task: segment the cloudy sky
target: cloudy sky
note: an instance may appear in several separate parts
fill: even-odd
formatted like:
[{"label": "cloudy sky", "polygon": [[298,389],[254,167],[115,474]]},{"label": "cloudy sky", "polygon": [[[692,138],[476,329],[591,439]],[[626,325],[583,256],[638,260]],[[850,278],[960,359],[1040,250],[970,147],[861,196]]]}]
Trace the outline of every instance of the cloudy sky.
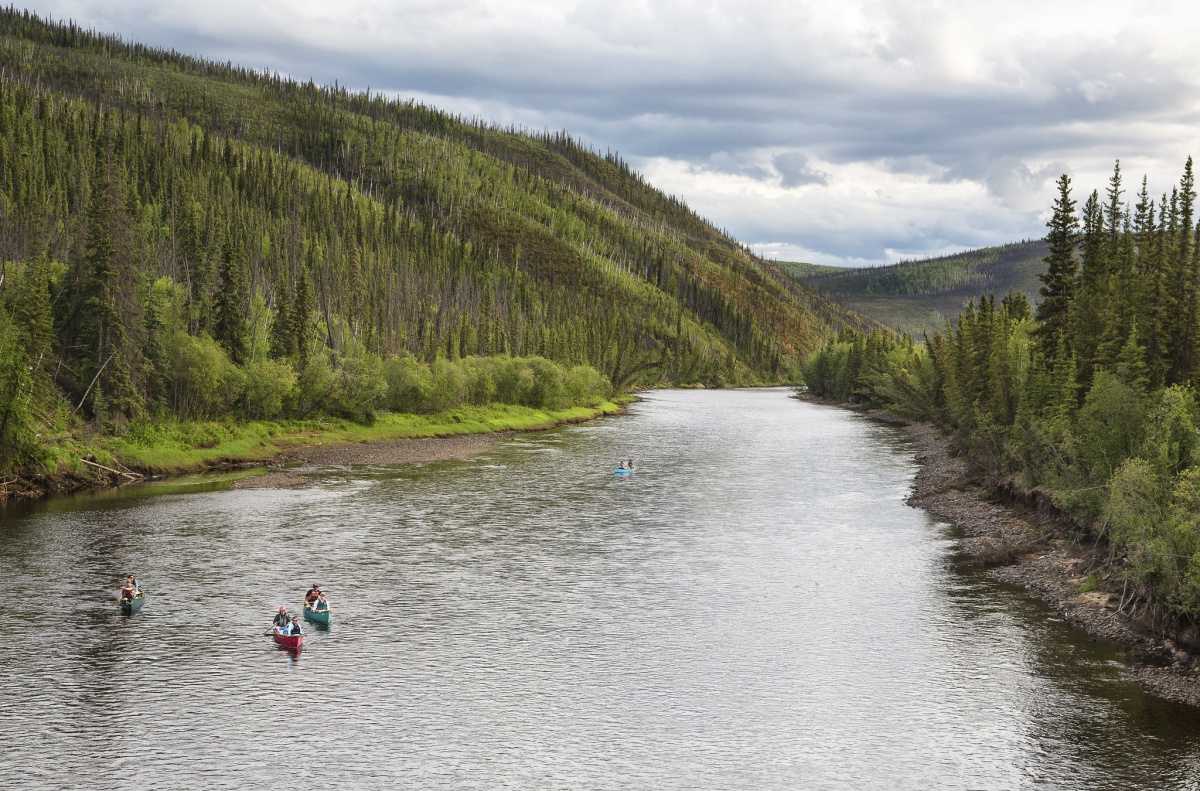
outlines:
[{"label": "cloudy sky", "polygon": [[703,215],[771,258],[856,265],[892,261],[1041,236],[1055,177],[1069,171],[1080,191],[1102,188],[1118,157],[1132,189],[1145,173],[1154,192],[1169,191],[1189,153],[1200,154],[1200,61],[1193,46],[1200,32],[1200,5],[1182,0],[1109,3],[1052,0],[956,1],[662,0],[379,0],[44,0],[29,8],[157,45],[306,78],[415,97],[444,109],[539,129],[566,129],[601,149],[617,150],[661,189],[681,196]]}]

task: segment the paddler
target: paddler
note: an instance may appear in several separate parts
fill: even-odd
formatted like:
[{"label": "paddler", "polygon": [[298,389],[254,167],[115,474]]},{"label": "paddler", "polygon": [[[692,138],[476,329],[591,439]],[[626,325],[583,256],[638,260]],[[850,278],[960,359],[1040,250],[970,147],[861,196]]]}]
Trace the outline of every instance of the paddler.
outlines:
[{"label": "paddler", "polygon": [[314,581],[310,590],[305,594],[305,602],[309,607],[311,609],[313,605],[317,600],[321,593],[319,585]]}]

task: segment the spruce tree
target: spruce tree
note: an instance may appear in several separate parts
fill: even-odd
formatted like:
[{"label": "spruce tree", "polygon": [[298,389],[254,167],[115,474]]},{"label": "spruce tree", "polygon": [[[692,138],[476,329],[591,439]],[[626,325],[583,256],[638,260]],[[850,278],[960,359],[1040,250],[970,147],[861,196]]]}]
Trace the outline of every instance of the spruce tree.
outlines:
[{"label": "spruce tree", "polygon": [[17,327],[21,328],[28,361],[32,374],[34,402],[44,405],[51,393],[52,387],[51,361],[55,340],[50,298],[50,266],[47,254],[44,250],[26,266],[20,286],[15,295],[13,315]]},{"label": "spruce tree", "polygon": [[361,250],[354,236],[348,242],[347,264],[350,286],[350,315],[351,331],[354,338],[359,340],[363,319],[364,306],[366,302],[365,288],[362,269]]},{"label": "spruce tree", "polygon": [[1149,380],[1148,372],[1145,363],[1145,352],[1139,341],[1137,328],[1135,323],[1130,329],[1129,336],[1120,351],[1114,369],[1116,376],[1125,384],[1143,394],[1147,391]]},{"label": "spruce tree", "polygon": [[143,361],[142,380],[146,391],[147,405],[153,412],[167,409],[170,384],[170,362],[166,339],[168,328],[165,320],[168,310],[154,288],[154,276],[146,275],[144,283],[144,289],[147,296],[144,317],[145,332],[142,357]]},{"label": "spruce tree", "polygon": [[126,304],[117,247],[114,243],[113,228],[118,219],[114,207],[123,212],[122,204],[115,192],[107,161],[107,153],[101,137],[97,143],[95,167],[88,207],[84,273],[81,335],[87,353],[80,366],[87,376],[84,389],[94,381],[93,394],[102,393],[107,397],[104,401],[105,411],[101,425],[106,427],[110,408],[128,416],[137,409],[138,395],[131,379],[132,356],[129,350]]},{"label": "spruce tree", "polygon": [[1095,368],[1112,366],[1136,322],[1137,303],[1135,235],[1131,228],[1130,217],[1126,213],[1122,229],[1109,253],[1110,273],[1109,297],[1106,305],[1102,306],[1103,319],[1101,336],[1096,351]]},{"label": "spruce tree", "polygon": [[1069,331],[1072,305],[1078,290],[1077,265],[1075,254],[1079,225],[1075,212],[1075,201],[1071,199],[1070,177],[1064,173],[1057,182],[1058,194],[1054,202],[1052,216],[1047,225],[1049,229],[1047,237],[1049,252],[1044,259],[1048,269],[1039,276],[1043,284],[1039,290],[1042,300],[1036,310],[1037,336],[1046,359],[1057,361],[1071,356]]},{"label": "spruce tree", "polygon": [[314,308],[314,298],[307,268],[302,260],[298,266],[299,270],[296,285],[294,298],[290,312],[291,333],[292,339],[291,344],[295,351],[298,371],[306,367],[311,351],[310,347],[313,333],[312,315]]},{"label": "spruce tree", "polygon": [[1079,288],[1075,308],[1070,314],[1071,334],[1070,347],[1074,350],[1079,364],[1078,379],[1086,386],[1091,380],[1093,364],[1098,343],[1102,335],[1106,309],[1109,303],[1109,284],[1108,235],[1105,228],[1104,211],[1097,192],[1093,191],[1085,202],[1082,214],[1081,260],[1079,270]]},{"label": "spruce tree", "polygon": [[1190,380],[1194,368],[1197,341],[1196,300],[1197,261],[1194,248],[1192,223],[1194,203],[1196,196],[1192,157],[1188,156],[1178,190],[1177,210],[1173,212],[1175,224],[1167,273],[1169,304],[1171,315],[1168,356],[1168,382],[1174,384],[1184,383]]},{"label": "spruce tree", "polygon": [[230,359],[235,365],[242,366],[247,362],[249,354],[249,329],[247,317],[250,296],[247,269],[240,246],[235,243],[232,232],[224,244],[220,269],[221,281],[216,300],[216,321],[214,327],[214,338],[224,348]]},{"label": "spruce tree", "polygon": [[296,355],[295,340],[289,307],[291,299],[281,281],[274,290],[274,297],[272,317],[269,331],[270,337],[270,353],[273,359],[289,359]]}]

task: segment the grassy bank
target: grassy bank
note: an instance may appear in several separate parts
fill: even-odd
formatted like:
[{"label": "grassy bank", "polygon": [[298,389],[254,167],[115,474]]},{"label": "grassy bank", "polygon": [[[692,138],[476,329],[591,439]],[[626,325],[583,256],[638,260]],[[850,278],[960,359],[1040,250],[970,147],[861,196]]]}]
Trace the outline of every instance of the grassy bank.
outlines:
[{"label": "grassy bank", "polygon": [[[135,425],[123,436],[60,441],[42,470],[21,477],[50,484],[50,489],[77,488],[93,478],[96,470],[83,459],[117,469],[124,467],[148,475],[167,475],[194,472],[225,466],[264,463],[282,453],[316,445],[371,442],[502,432],[540,430],[617,413],[632,397],[621,397],[594,405],[555,410],[541,410],[523,406],[503,404],[464,407],[433,414],[382,413],[371,425],[329,418],[309,421],[252,421],[172,422]],[[62,485],[54,485],[50,479],[58,478]]]}]

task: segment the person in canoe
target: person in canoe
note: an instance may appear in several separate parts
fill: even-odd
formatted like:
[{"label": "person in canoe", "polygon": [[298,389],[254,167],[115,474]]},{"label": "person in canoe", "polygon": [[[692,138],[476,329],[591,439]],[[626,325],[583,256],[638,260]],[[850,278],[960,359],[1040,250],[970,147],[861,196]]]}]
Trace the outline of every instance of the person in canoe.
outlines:
[{"label": "person in canoe", "polygon": [[273,627],[281,630],[287,627],[292,619],[288,614],[285,606],[280,606],[279,610],[272,623]]},{"label": "person in canoe", "polygon": [[138,579],[131,574],[125,577],[125,587],[121,587],[121,592],[116,596],[116,600],[126,603],[126,601],[132,601],[142,595],[142,586],[138,586]]},{"label": "person in canoe", "polygon": [[287,634],[292,635],[302,635],[303,631],[300,623],[297,618],[293,616],[287,628]]},{"label": "person in canoe", "polygon": [[324,593],[320,592],[315,602],[311,604],[310,609],[319,612],[328,611],[329,606]]},{"label": "person in canoe", "polygon": [[119,594],[119,602],[131,602],[141,593],[132,574],[128,576]]},{"label": "person in canoe", "polygon": [[634,467],[632,459],[628,459],[621,462],[620,469],[633,469]]},{"label": "person in canoe", "polygon": [[321,595],[320,588],[318,584],[314,582],[310,590],[305,594],[305,602],[310,608],[314,608],[315,603]]}]

